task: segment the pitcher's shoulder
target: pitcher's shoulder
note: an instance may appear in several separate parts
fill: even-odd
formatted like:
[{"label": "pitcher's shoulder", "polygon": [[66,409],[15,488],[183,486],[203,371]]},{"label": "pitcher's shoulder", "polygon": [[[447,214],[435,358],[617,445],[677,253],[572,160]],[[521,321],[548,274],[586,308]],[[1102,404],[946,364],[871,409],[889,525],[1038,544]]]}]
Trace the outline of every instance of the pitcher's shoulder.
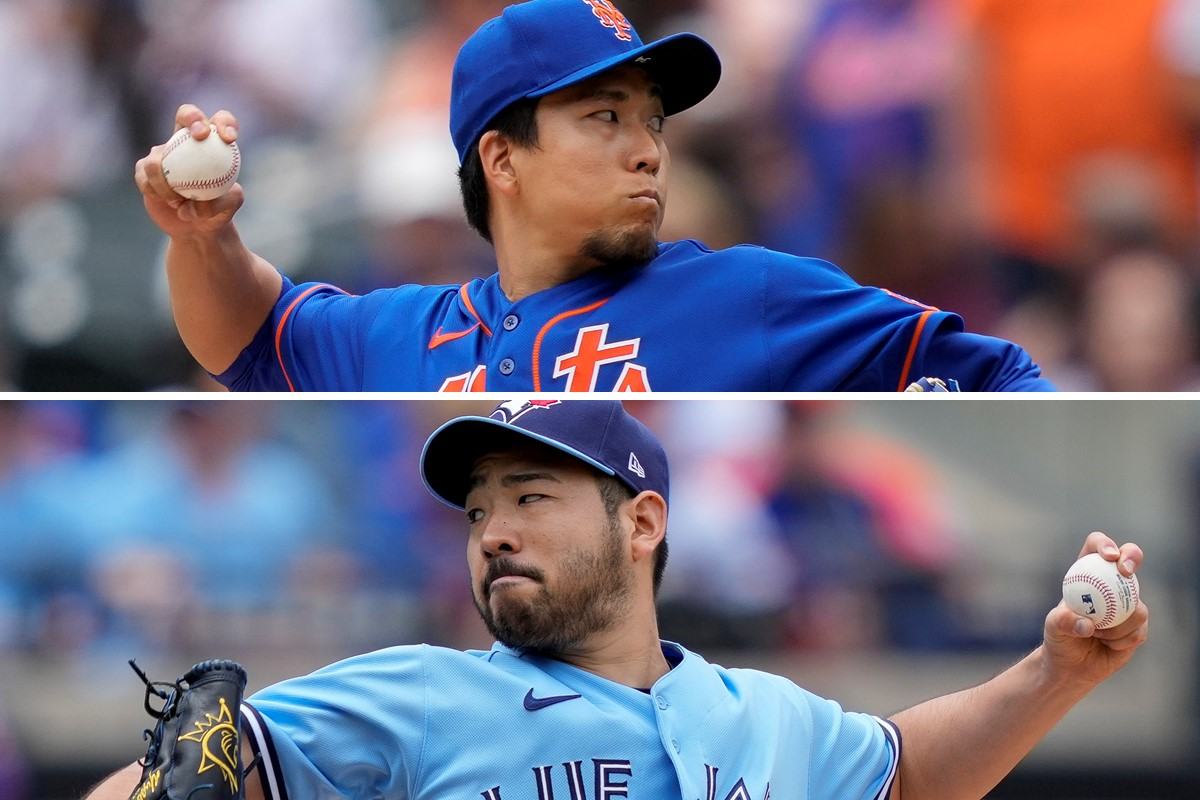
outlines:
[{"label": "pitcher's shoulder", "polygon": [[845,274],[837,265],[819,258],[803,256],[777,251],[758,244],[744,243],[716,250],[697,240],[686,239],[677,241],[660,243],[655,264],[669,265],[698,262],[722,267],[747,265],[781,267],[804,268],[821,271],[833,271],[839,274]]}]

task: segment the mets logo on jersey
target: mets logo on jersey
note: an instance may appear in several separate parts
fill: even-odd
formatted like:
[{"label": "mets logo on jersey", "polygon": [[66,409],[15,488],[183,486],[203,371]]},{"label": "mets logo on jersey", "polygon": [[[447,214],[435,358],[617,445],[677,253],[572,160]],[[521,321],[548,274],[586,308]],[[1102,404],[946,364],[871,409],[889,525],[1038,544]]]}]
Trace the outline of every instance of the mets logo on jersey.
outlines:
[{"label": "mets logo on jersey", "polygon": [[[544,387],[540,367],[535,363],[532,391],[562,391],[574,393],[601,391],[647,393],[652,391],[647,367],[634,362],[641,348],[642,338],[609,340],[610,323],[586,326],[577,331],[572,349],[554,358],[550,377],[566,384],[560,388]],[[439,392],[487,392],[487,367],[481,364],[469,371],[446,378],[439,388]],[[602,386],[600,381],[602,371],[607,372]],[[614,371],[620,366],[619,375]]]},{"label": "mets logo on jersey", "polygon": [[559,404],[563,401],[555,400],[528,400],[514,399],[502,403],[492,412],[491,417],[506,423],[511,423],[525,414],[535,410],[545,409]]},{"label": "mets logo on jersey", "polygon": [[566,378],[565,392],[596,392],[600,368],[609,364],[622,364],[623,368],[612,391],[623,392],[649,392],[650,388],[646,368],[631,361],[639,355],[641,337],[626,340],[608,341],[609,323],[584,327],[577,332],[574,349],[556,358],[554,365],[553,378]]},{"label": "mets logo on jersey", "polygon": [[611,0],[583,0],[583,2],[590,6],[594,15],[601,23],[605,27],[614,29],[616,38],[628,42],[632,41],[632,26],[623,14],[615,6]]}]

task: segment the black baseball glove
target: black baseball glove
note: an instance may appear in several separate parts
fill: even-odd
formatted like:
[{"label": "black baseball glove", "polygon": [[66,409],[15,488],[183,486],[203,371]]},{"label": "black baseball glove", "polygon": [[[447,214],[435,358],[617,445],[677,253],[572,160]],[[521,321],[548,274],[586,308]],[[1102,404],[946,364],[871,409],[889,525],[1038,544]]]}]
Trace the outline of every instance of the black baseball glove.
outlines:
[{"label": "black baseball glove", "polygon": [[[227,660],[207,660],[196,665],[174,683],[151,682],[131,659],[131,665],[146,685],[145,709],[158,722],[152,731],[148,729],[143,734],[149,741],[141,779],[129,800],[243,800],[242,779],[244,775],[240,761],[239,711],[247,678],[244,668],[235,662]],[[155,708],[151,696],[163,701],[161,708]]]}]

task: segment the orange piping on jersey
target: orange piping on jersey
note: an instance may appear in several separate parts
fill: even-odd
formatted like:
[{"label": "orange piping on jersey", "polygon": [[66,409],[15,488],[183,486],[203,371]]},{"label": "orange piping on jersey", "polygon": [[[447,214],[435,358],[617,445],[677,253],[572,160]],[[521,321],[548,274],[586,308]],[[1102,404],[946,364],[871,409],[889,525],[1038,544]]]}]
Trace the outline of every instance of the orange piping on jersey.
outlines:
[{"label": "orange piping on jersey", "polygon": [[532,365],[533,391],[540,392],[540,370],[539,365],[541,344],[545,335],[554,325],[567,318],[592,311],[604,305],[610,298],[606,298],[590,305],[563,312],[550,319],[542,328],[536,336],[532,352],[533,361]]},{"label": "orange piping on jersey", "polygon": [[893,298],[917,307],[928,310],[939,310],[937,308],[884,288],[880,288],[881,291]]},{"label": "orange piping on jersey", "polygon": [[[460,296],[468,312],[477,320],[479,325],[488,337],[492,336],[492,332],[484,322],[474,308],[467,291],[467,283],[460,286]],[[433,349],[431,344],[430,349]]]},{"label": "orange piping on jersey", "polygon": [[909,382],[909,374],[922,333],[925,325],[930,316],[934,313],[936,309],[931,309],[922,313],[919,319],[908,350],[897,389],[898,392],[903,392],[906,388]]},{"label": "orange piping on jersey", "polygon": [[317,290],[328,288],[335,289],[343,294],[347,293],[328,284],[319,284],[306,290],[289,305],[282,316],[277,326],[275,337],[275,347],[278,361],[288,386],[290,392],[296,391],[282,358],[281,347],[281,338],[283,330],[292,313],[303,300]]},{"label": "orange piping on jersey", "polygon": [[432,350],[445,343],[462,338],[470,334],[483,325],[480,321],[465,330],[447,333],[443,334],[441,326],[430,339],[428,346],[428,350]]}]

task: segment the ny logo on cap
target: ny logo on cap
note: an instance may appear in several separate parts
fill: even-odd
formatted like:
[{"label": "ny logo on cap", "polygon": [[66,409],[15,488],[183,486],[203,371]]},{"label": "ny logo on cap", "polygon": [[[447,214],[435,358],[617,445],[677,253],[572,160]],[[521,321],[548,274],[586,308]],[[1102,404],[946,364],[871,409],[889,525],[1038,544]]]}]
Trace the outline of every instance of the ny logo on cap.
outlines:
[{"label": "ny logo on cap", "polygon": [[582,0],[592,8],[592,12],[605,28],[613,28],[618,39],[628,42],[632,41],[632,26],[623,14],[615,6],[611,0]]},{"label": "ny logo on cap", "polygon": [[538,409],[545,409],[559,404],[563,401],[555,400],[526,400],[514,399],[502,403],[489,415],[506,423],[511,423],[528,412]]}]

